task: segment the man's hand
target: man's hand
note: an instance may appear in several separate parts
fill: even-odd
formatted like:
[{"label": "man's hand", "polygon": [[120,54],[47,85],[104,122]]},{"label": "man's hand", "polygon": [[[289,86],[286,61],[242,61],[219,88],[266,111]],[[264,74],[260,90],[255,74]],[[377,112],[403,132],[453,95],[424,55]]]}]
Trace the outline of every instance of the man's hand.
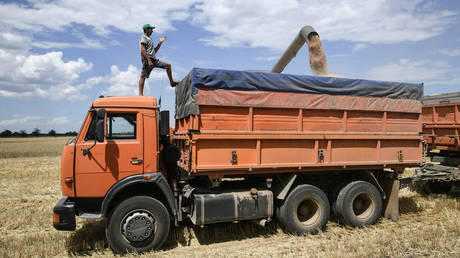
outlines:
[{"label": "man's hand", "polygon": [[162,44],[166,39],[166,36],[161,36],[163,37],[160,37],[159,43],[157,45],[154,50],[155,50],[155,53],[157,53],[159,49]]},{"label": "man's hand", "polygon": [[153,67],[153,63],[150,59],[149,57],[148,60],[148,65],[151,70]]}]

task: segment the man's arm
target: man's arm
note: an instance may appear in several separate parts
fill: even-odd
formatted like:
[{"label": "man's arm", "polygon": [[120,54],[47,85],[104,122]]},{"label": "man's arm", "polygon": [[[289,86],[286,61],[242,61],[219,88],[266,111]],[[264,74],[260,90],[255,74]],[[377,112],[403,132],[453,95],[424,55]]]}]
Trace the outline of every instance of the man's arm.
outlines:
[{"label": "man's arm", "polygon": [[162,43],[166,40],[166,36],[164,36],[160,38],[158,45],[154,48],[155,52],[156,54],[160,48]]},{"label": "man's arm", "polygon": [[153,64],[148,55],[147,56],[146,48],[144,43],[139,44],[141,45],[141,53],[144,58],[146,58],[147,61],[148,59],[148,64],[150,68],[151,66],[152,68]]}]

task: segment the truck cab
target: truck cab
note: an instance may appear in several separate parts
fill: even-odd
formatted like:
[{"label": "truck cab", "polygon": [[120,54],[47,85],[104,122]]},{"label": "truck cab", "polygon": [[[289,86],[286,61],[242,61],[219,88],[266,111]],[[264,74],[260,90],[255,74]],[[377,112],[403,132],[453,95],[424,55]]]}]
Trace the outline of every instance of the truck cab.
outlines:
[{"label": "truck cab", "polygon": [[[76,139],[64,146],[61,165],[61,185],[64,198],[59,201],[54,210],[54,227],[63,230],[75,230],[75,215],[85,218],[101,218],[106,217],[111,208],[109,203],[120,196],[121,191],[129,191],[126,187],[140,181],[150,181],[154,178],[162,177],[165,184],[164,175],[159,173],[160,169],[159,158],[159,110],[155,97],[108,97],[97,99],[92,103]],[[163,188],[169,190],[166,184]]]}]

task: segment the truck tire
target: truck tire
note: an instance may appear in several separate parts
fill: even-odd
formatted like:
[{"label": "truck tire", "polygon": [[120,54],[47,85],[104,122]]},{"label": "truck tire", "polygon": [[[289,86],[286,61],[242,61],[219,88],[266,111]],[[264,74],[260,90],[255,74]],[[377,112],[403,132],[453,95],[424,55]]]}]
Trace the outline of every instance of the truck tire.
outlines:
[{"label": "truck tire", "polygon": [[288,196],[283,205],[281,205],[278,211],[278,219],[288,232],[299,235],[306,234],[314,234],[325,227],[329,219],[330,213],[330,207],[328,199],[325,193],[315,186],[306,184],[297,186]]},{"label": "truck tire", "polygon": [[353,181],[340,190],[339,194],[335,203],[334,211],[336,212],[340,221],[344,224],[354,227],[363,227],[374,224],[380,217],[382,212],[382,199],[380,193],[374,185],[364,181]]},{"label": "truck tire", "polygon": [[108,242],[115,253],[121,254],[125,254],[129,252],[136,252],[141,253],[160,248],[164,243],[168,236],[170,228],[170,219],[169,214],[165,206],[159,201],[151,197],[145,196],[136,196],[127,199],[120,203],[113,211],[109,217],[106,229],[106,235]]}]

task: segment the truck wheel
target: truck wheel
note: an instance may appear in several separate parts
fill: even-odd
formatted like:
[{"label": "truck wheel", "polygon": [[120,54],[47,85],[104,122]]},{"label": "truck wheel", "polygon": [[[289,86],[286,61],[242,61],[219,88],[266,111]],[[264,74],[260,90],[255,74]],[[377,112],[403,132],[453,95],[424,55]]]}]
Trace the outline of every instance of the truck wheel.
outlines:
[{"label": "truck wheel", "polygon": [[328,221],[330,214],[330,207],[328,199],[325,193],[315,186],[305,184],[297,186],[288,196],[283,205],[279,208],[278,217],[280,221],[290,233],[301,235],[307,233],[314,234],[324,227]]},{"label": "truck wheel", "polygon": [[362,227],[374,224],[381,215],[382,209],[382,201],[380,193],[375,186],[367,182],[361,181],[355,181],[350,183],[343,188],[340,191],[335,204],[335,211],[336,211],[340,221],[345,224],[354,227]]},{"label": "truck wheel", "polygon": [[170,226],[170,219],[169,214],[165,206],[159,201],[151,197],[145,196],[135,196],[127,199],[120,203],[113,211],[108,220],[106,228],[106,234],[108,242],[115,253],[122,254],[129,252],[136,252],[141,253],[160,248],[168,237]]}]

